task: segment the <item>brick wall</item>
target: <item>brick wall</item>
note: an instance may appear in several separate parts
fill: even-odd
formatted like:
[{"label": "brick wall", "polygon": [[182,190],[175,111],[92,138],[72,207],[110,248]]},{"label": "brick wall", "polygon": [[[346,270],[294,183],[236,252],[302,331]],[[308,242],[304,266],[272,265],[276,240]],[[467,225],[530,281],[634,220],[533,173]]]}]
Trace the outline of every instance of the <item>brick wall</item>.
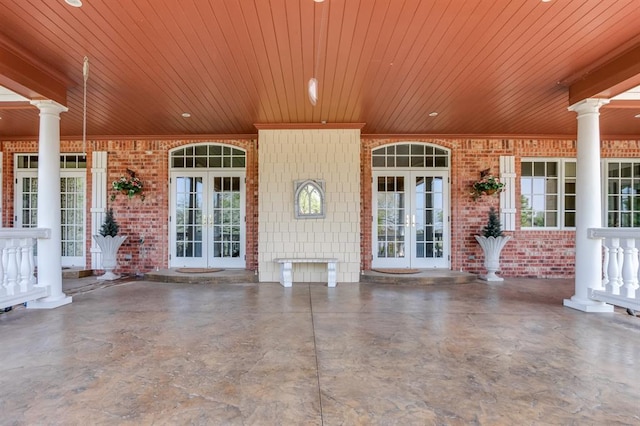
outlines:
[{"label": "brick wall", "polygon": [[[473,237],[485,224],[489,206],[499,207],[499,198],[486,196],[474,202],[469,195],[470,185],[479,178],[479,171],[488,168],[495,174],[499,174],[499,159],[501,155],[516,156],[516,173],[520,175],[520,162],[523,157],[557,157],[576,158],[575,140],[530,139],[432,138],[376,138],[348,139],[347,144],[337,136],[307,146],[304,141],[281,143],[273,153],[291,155],[286,164],[258,164],[257,142],[250,140],[209,140],[195,139],[173,140],[109,140],[89,141],[87,148],[87,200],[91,201],[91,152],[108,151],[108,183],[126,174],[126,168],[134,170],[144,182],[146,199],[142,203],[138,197],[130,200],[120,194],[112,204],[122,233],[130,236],[120,252],[122,272],[133,273],[168,266],[168,215],[169,211],[168,162],[169,150],[189,144],[215,142],[237,146],[247,151],[247,224],[246,266],[251,270],[257,270],[259,261],[258,232],[258,219],[275,208],[271,197],[263,197],[269,204],[259,211],[258,171],[260,167],[272,167],[261,172],[264,179],[273,172],[273,178],[287,181],[285,202],[292,203],[293,173],[284,177],[284,170],[296,170],[296,178],[324,178],[328,182],[349,182],[344,202],[352,209],[362,206],[357,221],[348,225],[357,229],[358,242],[353,250],[349,249],[349,259],[355,256],[358,260],[348,267],[349,280],[357,270],[371,268],[371,150],[382,145],[400,142],[428,142],[451,150],[451,269],[477,273],[483,271],[483,253]],[[502,267],[504,276],[565,277],[574,275],[574,231],[525,231],[516,226],[516,231],[506,233],[514,237],[503,250]],[[14,214],[14,153],[37,153],[37,141],[3,141],[0,146],[3,153],[2,204],[2,227],[12,227]],[[602,158],[640,158],[640,141],[613,140],[602,142]],[[82,153],[82,143],[78,141],[61,141],[61,153]],[[86,215],[87,221],[86,250],[88,268],[91,242],[90,205],[88,201]],[[357,185],[355,199],[351,200],[351,184]],[[327,192],[343,191],[342,187],[328,187]],[[329,242],[332,248],[343,243],[338,240]],[[313,158],[312,162],[300,163],[299,158]],[[286,205],[286,214],[292,214],[293,207]],[[516,195],[520,192],[519,179],[516,179]],[[269,261],[275,252],[265,252]],[[519,211],[516,215],[516,224],[520,222]],[[123,259],[126,254],[131,254],[131,260]],[[142,236],[145,241],[142,247],[139,241]]]},{"label": "brick wall", "polygon": [[[139,178],[143,180],[145,185],[145,200],[141,201],[138,197],[130,199],[122,195],[117,196],[112,205],[123,234],[129,236],[119,251],[119,263],[123,271],[131,273],[151,270],[157,267],[166,268],[170,251],[169,242],[169,151],[182,146],[203,143],[219,143],[238,147],[247,151],[246,176],[246,237],[246,268],[254,271],[257,267],[257,158],[255,141],[249,140],[175,140],[171,141],[157,140],[144,140],[140,141],[109,141],[103,149],[108,151],[108,183],[126,174],[127,169],[134,170]],[[124,260],[125,254],[131,254],[131,260]],[[144,244],[139,243],[144,236]]]},{"label": "brick wall", "polygon": [[[371,176],[371,150],[380,146],[400,142],[425,142],[451,149],[451,269],[479,273],[484,271],[482,250],[474,237],[486,225],[488,210],[492,206],[499,210],[499,198],[486,196],[474,201],[470,195],[470,186],[479,179],[479,171],[489,168],[494,175],[499,175],[499,156],[515,156],[516,172],[520,177],[520,160],[524,157],[576,158],[576,140],[528,139],[449,139],[427,138],[406,139],[394,138],[379,139],[366,137],[362,139],[361,149],[362,197],[362,268],[367,269],[371,268],[372,249],[371,234],[372,201]],[[516,231],[504,233],[513,237],[504,248],[501,257],[502,276],[554,278],[572,276],[574,272],[574,245],[575,231],[532,231],[519,229],[520,211],[516,215]],[[602,141],[602,158],[622,158],[631,157],[640,158],[640,141]],[[520,194],[520,180],[516,178],[516,194]]]},{"label": "brick wall", "polygon": [[[137,196],[130,199],[122,194],[117,194],[114,201],[108,201],[108,206],[113,208],[115,218],[120,226],[120,234],[129,236],[118,252],[119,272],[130,274],[168,267],[169,215],[169,149],[196,143],[221,143],[239,147],[247,151],[247,195],[246,228],[247,232],[246,263],[247,269],[253,270],[257,269],[257,154],[255,141],[249,140],[108,140],[90,141],[87,147],[86,242],[86,268],[90,268],[91,226],[91,207],[92,191],[91,160],[93,151],[108,151],[107,168],[108,199],[112,193],[110,183],[122,176],[128,176],[127,169],[133,170],[144,183],[144,202]],[[14,154],[37,152],[37,141],[6,141],[2,143],[3,161],[3,226],[12,228],[14,212]],[[82,153],[82,143],[78,141],[61,141],[61,153]]]}]

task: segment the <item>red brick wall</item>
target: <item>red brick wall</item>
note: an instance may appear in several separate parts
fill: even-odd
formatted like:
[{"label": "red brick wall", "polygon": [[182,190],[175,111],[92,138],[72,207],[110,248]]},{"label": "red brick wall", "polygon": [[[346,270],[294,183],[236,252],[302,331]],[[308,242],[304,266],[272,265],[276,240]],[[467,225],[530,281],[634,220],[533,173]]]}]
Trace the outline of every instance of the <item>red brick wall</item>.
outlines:
[{"label": "red brick wall", "polygon": [[[500,175],[499,160],[500,155],[515,156],[516,172],[519,177],[521,157],[576,158],[576,142],[572,140],[528,139],[455,139],[411,138],[385,139],[363,138],[361,155],[362,191],[362,238],[361,245],[363,270],[370,269],[372,256],[371,245],[372,230],[371,149],[391,143],[421,141],[451,149],[451,269],[479,273],[484,271],[482,250],[474,238],[486,223],[488,211],[491,206],[499,208],[499,198],[486,196],[474,201],[470,195],[470,188],[473,182],[478,180],[480,171],[489,168],[494,175]],[[574,273],[574,231],[536,231],[520,230],[519,210],[516,214],[516,230],[504,234],[513,236],[502,251],[501,266],[503,276],[552,278],[557,277],[571,277]],[[602,141],[602,158],[640,157],[640,141]],[[516,194],[520,194],[520,181],[516,178]]]},{"label": "red brick wall", "polygon": [[[122,233],[130,236],[120,252],[119,261],[123,271],[129,273],[142,272],[168,265],[168,198],[169,150],[189,144],[215,142],[237,146],[247,151],[246,265],[249,270],[257,270],[258,238],[258,167],[257,142],[252,140],[108,140],[92,141],[88,145],[87,192],[87,254],[91,244],[90,204],[91,196],[91,153],[95,150],[108,152],[108,182],[126,174],[126,169],[134,170],[145,184],[145,202],[120,195],[111,204]],[[486,223],[488,208],[492,206],[499,207],[499,199],[495,197],[483,197],[475,202],[470,195],[470,185],[479,178],[480,170],[490,168],[492,173],[499,174],[499,156],[504,155],[515,155],[516,169],[519,176],[521,157],[576,157],[576,143],[572,140],[533,139],[393,138],[379,139],[364,137],[361,144],[361,230],[362,270],[371,268],[371,149],[387,144],[410,141],[423,141],[451,150],[451,269],[478,273],[483,271],[483,254],[474,237]],[[516,231],[506,233],[514,237],[504,248],[501,259],[503,276],[538,277],[568,277],[574,274],[574,231],[523,231],[516,225]],[[3,162],[3,227],[13,227],[14,192],[13,175],[15,153],[37,152],[37,142],[31,141],[2,142]],[[640,158],[640,141],[616,141],[602,141],[602,158]],[[78,141],[61,141],[61,152],[82,152],[82,144]],[[146,256],[142,255],[139,242],[142,235],[145,240]],[[516,195],[520,192],[519,180],[516,178]],[[132,260],[124,260],[125,254],[131,254]],[[516,224],[520,221],[519,211],[516,215]],[[88,254],[86,267],[90,267],[90,259]]]},{"label": "red brick wall", "polygon": [[[129,236],[118,252],[119,271],[126,273],[145,272],[159,267],[164,268],[168,267],[169,215],[169,150],[182,146],[197,143],[222,143],[245,149],[247,153],[246,184],[247,203],[246,220],[246,267],[250,270],[257,269],[257,213],[258,209],[257,150],[255,140],[186,140],[102,140],[89,142],[87,147],[86,240],[86,267],[90,269],[91,225],[91,211],[92,189],[91,160],[93,151],[107,151],[108,206],[113,208],[114,216],[120,227],[120,234]],[[37,142],[29,141],[2,142],[3,162],[3,226],[13,227],[14,203],[14,154],[37,152]],[[127,169],[134,171],[143,182],[145,199],[136,196],[131,199],[122,194],[117,194],[114,201],[110,201],[110,183],[122,176],[128,176]],[[82,153],[82,143],[77,141],[61,141],[61,153]],[[144,236],[144,244],[139,243]],[[131,259],[124,258],[131,254]]]},{"label": "red brick wall", "polygon": [[[165,269],[168,265],[169,245],[169,151],[175,148],[196,143],[220,143],[241,148],[247,151],[246,180],[246,269],[257,270],[257,209],[258,205],[257,172],[257,154],[255,142],[250,140],[199,141],[195,140],[183,140],[163,141],[144,140],[142,141],[109,141],[107,147],[100,150],[108,150],[108,182],[113,181],[126,174],[127,168],[135,171],[138,177],[144,181],[146,198],[143,203],[136,197],[130,201],[126,196],[118,196],[113,204],[114,212],[121,227],[121,233],[130,236],[119,252],[119,263],[123,271],[133,273],[140,271],[148,271],[158,266]],[[140,237],[144,235],[146,256],[140,256]],[[132,253],[132,260],[123,260],[125,253]]]}]

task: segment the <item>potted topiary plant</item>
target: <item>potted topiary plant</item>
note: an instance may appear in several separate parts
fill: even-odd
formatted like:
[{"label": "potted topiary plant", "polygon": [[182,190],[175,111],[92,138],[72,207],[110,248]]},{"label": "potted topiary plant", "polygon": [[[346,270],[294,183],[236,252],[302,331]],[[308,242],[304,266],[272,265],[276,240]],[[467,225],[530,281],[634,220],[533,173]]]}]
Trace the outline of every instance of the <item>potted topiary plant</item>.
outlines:
[{"label": "potted topiary plant", "polygon": [[120,277],[112,271],[117,267],[117,262],[116,257],[118,249],[127,237],[118,235],[119,229],[119,224],[115,221],[112,209],[108,209],[105,218],[98,235],[92,236],[100,248],[102,253],[102,268],[106,273],[96,278],[100,280],[114,280]]},{"label": "potted topiary plant", "polygon": [[484,254],[484,265],[487,270],[487,274],[479,277],[487,281],[503,281],[503,278],[497,276],[496,273],[500,268],[499,261],[501,251],[505,245],[511,238],[511,236],[504,236],[502,232],[499,216],[494,207],[490,207],[487,224],[482,231],[483,235],[475,235],[475,238],[482,247]]}]

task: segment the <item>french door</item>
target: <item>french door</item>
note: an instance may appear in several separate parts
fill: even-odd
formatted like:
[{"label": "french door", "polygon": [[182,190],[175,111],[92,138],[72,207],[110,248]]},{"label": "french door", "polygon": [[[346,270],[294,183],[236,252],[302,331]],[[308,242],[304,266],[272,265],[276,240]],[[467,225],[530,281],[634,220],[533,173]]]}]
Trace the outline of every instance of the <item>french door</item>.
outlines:
[{"label": "french door", "polygon": [[449,194],[448,171],[428,171],[380,171],[373,174],[373,254],[372,267],[377,268],[450,268],[449,213]]},{"label": "french door", "polygon": [[171,252],[170,267],[212,267],[245,268],[245,172],[195,171],[176,171],[171,173],[171,193],[172,199],[170,236]]},{"label": "french door", "polygon": [[[63,267],[84,267],[85,263],[85,187],[86,175],[85,170],[63,170],[61,172],[60,184],[61,204],[61,263]],[[19,169],[16,173],[16,190],[15,215],[14,222],[16,227],[32,228],[37,226],[37,185],[38,179],[36,170],[23,171]]]}]

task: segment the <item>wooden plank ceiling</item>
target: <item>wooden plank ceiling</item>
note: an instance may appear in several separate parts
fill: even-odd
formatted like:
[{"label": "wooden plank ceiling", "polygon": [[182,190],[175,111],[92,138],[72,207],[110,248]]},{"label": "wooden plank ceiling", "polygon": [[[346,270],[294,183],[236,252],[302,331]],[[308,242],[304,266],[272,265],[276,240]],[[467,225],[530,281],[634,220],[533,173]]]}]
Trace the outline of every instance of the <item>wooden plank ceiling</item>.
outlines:
[{"label": "wooden plank ceiling", "polygon": [[[0,41],[68,81],[67,99],[69,111],[61,116],[61,132],[65,138],[82,135],[83,91],[82,67],[84,55],[90,59],[90,71],[87,87],[87,131],[90,136],[246,135],[256,133],[255,123],[364,123],[363,134],[576,135],[576,114],[568,111],[569,87],[598,66],[640,43],[640,0],[551,0],[327,0],[322,4],[309,0],[83,0],[83,8],[72,8],[62,0],[0,0]],[[0,107],[0,138],[34,137],[38,132],[38,115],[34,107]],[[626,107],[602,109],[602,132],[609,135],[640,136],[640,108]],[[314,76],[319,82],[318,103],[313,107],[307,97],[307,81]]]}]

